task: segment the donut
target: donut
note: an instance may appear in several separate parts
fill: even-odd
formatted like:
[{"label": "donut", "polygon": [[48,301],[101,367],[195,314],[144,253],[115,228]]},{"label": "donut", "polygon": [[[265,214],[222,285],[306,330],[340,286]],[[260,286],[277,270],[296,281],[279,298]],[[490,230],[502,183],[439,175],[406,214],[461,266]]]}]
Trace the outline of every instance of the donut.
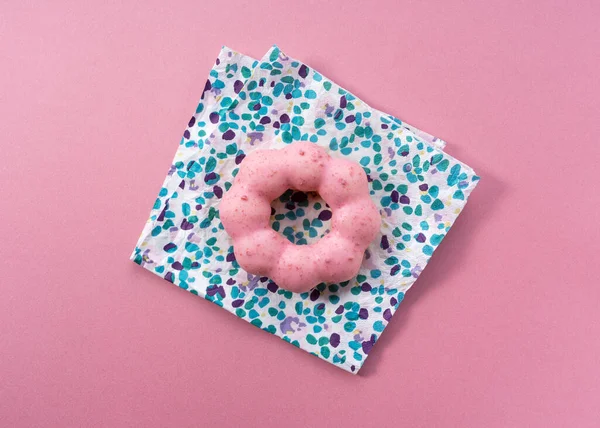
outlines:
[{"label": "donut", "polygon": [[[349,280],[358,273],[366,249],[380,230],[381,216],[370,197],[367,177],[361,166],[354,162],[329,156],[326,150],[310,142],[295,142],[282,149],[255,150],[245,157],[230,189],[224,194],[219,207],[220,218],[225,230],[232,239],[235,257],[240,266],[249,273],[268,277],[283,289],[300,293],[308,291],[321,282],[334,283]],[[329,206],[332,212],[332,226],[330,232],[314,244],[306,245],[294,245],[270,227],[271,202],[288,189],[293,189],[306,192],[316,190]]]}]

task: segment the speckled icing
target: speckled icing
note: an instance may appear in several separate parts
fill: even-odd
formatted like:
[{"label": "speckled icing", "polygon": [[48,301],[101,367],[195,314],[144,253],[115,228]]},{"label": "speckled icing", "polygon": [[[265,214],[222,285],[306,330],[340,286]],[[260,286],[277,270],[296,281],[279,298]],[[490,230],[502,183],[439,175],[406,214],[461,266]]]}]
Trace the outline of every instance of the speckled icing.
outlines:
[{"label": "speckled icing", "polygon": [[[296,142],[283,149],[256,150],[244,158],[232,187],[225,194],[220,205],[220,218],[223,225],[234,241],[234,251],[237,262],[249,273],[268,277],[285,289],[299,293],[308,291],[321,282],[332,283],[346,281],[357,275],[362,263],[364,252],[379,230],[381,221],[379,211],[370,198],[367,177],[360,165],[349,160],[330,157],[326,150],[312,143]],[[271,228],[269,221],[271,213],[271,201],[285,192],[289,188],[304,191],[318,191],[331,208],[333,216],[331,231],[316,243],[304,246],[293,244]]]},{"label": "speckled icing", "polygon": [[[479,178],[470,167],[442,150],[442,141],[370,106],[311,67],[272,47],[260,61],[226,48],[222,49],[210,73],[196,111],[188,120],[174,158],[131,257],[137,264],[181,288],[200,296],[249,323],[344,370],[357,373],[402,302],[404,295],[415,282],[463,209]],[[370,197],[381,213],[381,227],[376,237],[369,245],[358,274],[348,281],[328,284],[320,283],[309,292],[296,293],[283,289],[268,277],[247,273],[237,261],[231,236],[225,231],[220,216],[221,203],[246,157],[259,150],[284,148],[297,141],[306,141],[323,148],[333,157],[358,163],[367,175]],[[289,190],[272,202],[271,225],[289,241],[299,246],[311,244],[327,236],[334,220],[331,208],[315,194]],[[459,252],[450,254],[454,264],[462,265]],[[410,105],[411,99],[400,95],[400,105]],[[232,334],[224,340],[235,341],[241,338]]]}]

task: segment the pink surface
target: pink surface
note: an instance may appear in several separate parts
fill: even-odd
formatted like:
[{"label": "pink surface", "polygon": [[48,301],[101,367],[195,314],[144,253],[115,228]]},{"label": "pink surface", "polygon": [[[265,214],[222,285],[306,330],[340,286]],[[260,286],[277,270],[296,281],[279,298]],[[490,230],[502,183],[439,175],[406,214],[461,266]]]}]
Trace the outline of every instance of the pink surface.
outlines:
[{"label": "pink surface", "polygon": [[[141,426],[300,427],[387,426],[428,427],[597,426],[600,417],[599,214],[600,111],[598,2],[453,1],[445,2],[368,3],[238,1],[184,2],[2,2],[0,17],[1,210],[0,223],[0,418],[2,426]],[[447,151],[475,168],[483,178],[466,208],[356,377],[328,365],[136,266],[128,260],[221,44],[225,44],[258,58],[274,42],[372,104],[449,141]]]}]

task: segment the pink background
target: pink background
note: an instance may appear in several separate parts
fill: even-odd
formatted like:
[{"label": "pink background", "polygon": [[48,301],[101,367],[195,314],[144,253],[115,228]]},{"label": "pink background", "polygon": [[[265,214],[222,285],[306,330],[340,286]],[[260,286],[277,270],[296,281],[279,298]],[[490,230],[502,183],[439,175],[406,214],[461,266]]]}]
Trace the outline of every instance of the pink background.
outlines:
[{"label": "pink background", "polygon": [[[119,426],[320,427],[382,426],[433,427],[598,426],[600,403],[599,195],[600,167],[599,1],[481,1],[353,3],[256,1],[122,2],[2,1],[0,17],[0,197],[0,425],[5,426]],[[150,274],[128,260],[219,48],[224,44],[258,58],[274,43],[293,56],[302,59],[373,105],[449,141],[448,151],[475,168],[483,178],[465,210],[374,349],[359,376],[350,375],[303,352]]]}]

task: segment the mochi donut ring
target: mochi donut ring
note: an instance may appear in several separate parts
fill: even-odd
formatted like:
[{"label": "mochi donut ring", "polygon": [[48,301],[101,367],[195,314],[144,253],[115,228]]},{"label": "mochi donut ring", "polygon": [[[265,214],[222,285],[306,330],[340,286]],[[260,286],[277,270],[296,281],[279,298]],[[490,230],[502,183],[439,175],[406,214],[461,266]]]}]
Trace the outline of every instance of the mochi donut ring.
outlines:
[{"label": "mochi donut ring", "polygon": [[[352,161],[330,157],[323,148],[308,142],[296,142],[282,149],[256,150],[246,156],[241,164],[232,186],[224,195],[219,208],[221,220],[226,232],[232,237],[235,257],[240,266],[251,274],[269,277],[281,287],[293,292],[305,292],[322,282],[342,282],[350,279],[358,273],[366,249],[380,229],[381,217],[377,208],[370,198],[367,177],[362,167]],[[330,207],[332,212],[332,230],[316,243],[309,245],[294,245],[270,227],[271,202],[290,188],[302,191],[317,191]]]}]

